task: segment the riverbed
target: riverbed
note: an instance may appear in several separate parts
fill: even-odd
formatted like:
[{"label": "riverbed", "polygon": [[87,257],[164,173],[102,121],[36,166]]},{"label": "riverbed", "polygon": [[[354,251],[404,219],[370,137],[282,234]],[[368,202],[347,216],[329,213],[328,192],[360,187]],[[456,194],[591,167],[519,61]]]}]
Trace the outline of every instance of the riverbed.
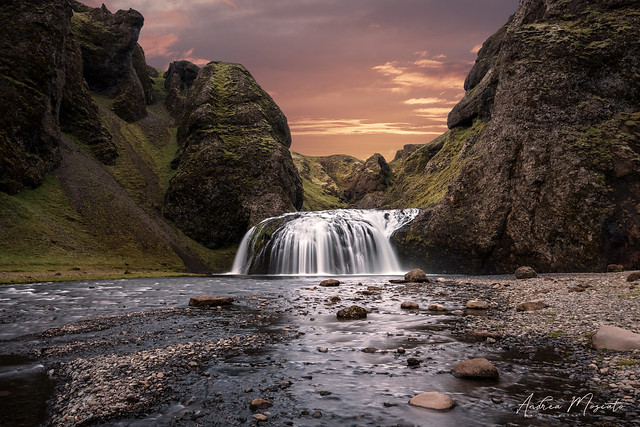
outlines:
[{"label": "riverbed", "polygon": [[[0,423],[4,425],[238,425],[422,425],[591,425],[595,422],[619,424],[633,421],[637,408],[617,408],[583,412],[585,399],[572,406],[576,399],[594,393],[592,403],[606,403],[611,397],[587,384],[588,370],[575,360],[580,347],[545,335],[528,344],[510,335],[482,341],[469,335],[468,324],[481,324],[503,309],[496,297],[488,310],[466,310],[466,301],[483,296],[506,277],[485,278],[480,282],[459,277],[433,277],[430,284],[389,284],[399,276],[341,276],[339,287],[319,287],[321,277],[227,276],[114,280],[0,286]],[[488,358],[501,373],[498,380],[463,380],[449,374],[455,363],[475,357]],[[445,393],[457,403],[452,411],[440,412],[409,406],[409,398],[426,390]],[[233,296],[234,305],[217,309],[188,308],[189,297],[200,295]],[[357,304],[368,309],[367,319],[344,321],[336,319],[338,309]],[[257,397],[271,402],[268,408],[251,409],[248,404]],[[402,301],[419,303],[418,310],[401,309]],[[444,305],[445,311],[426,310],[433,303]]]}]

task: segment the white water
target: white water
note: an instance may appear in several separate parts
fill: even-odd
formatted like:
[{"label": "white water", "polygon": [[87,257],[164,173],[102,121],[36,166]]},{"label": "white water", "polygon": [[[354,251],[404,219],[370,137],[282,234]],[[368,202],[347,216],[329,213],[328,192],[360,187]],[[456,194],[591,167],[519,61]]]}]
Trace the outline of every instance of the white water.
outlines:
[{"label": "white water", "polygon": [[[261,273],[274,274],[302,274],[317,275],[340,274],[396,274],[402,271],[396,255],[390,243],[390,238],[394,232],[414,219],[419,214],[419,209],[393,210],[341,210],[293,213],[267,219],[249,230],[242,241],[234,262],[232,273],[237,274]],[[269,244],[256,247],[256,240],[265,237],[264,229],[279,222],[284,223],[271,234]]]}]

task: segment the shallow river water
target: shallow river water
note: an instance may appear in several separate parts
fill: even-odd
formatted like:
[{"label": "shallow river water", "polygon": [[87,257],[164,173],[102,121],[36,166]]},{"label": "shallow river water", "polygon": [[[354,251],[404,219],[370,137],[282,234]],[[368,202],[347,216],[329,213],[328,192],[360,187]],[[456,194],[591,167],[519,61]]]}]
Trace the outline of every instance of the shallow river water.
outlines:
[{"label": "shallow river water", "polygon": [[[216,424],[210,403],[214,397],[225,403],[224,413],[245,412],[249,387],[264,395],[275,384],[290,383],[285,391],[274,391],[269,396],[275,405],[267,410],[275,425],[427,425],[431,426],[588,424],[590,418],[556,412],[525,417],[522,404],[532,392],[540,399],[546,395],[569,399],[585,392],[563,369],[564,349],[537,348],[525,353],[501,346],[465,341],[460,333],[461,316],[452,314],[452,310],[463,310],[470,291],[457,288],[455,279],[432,284],[430,290],[389,284],[390,276],[341,276],[342,285],[336,288],[319,288],[319,277],[280,277],[218,276],[156,279],[113,280],[0,286],[0,407],[0,420],[12,426],[34,419],[21,417],[20,411],[40,411],[39,422],[47,421],[43,402],[52,395],[53,385],[47,380],[46,369],[37,359],[29,361],[10,355],[23,342],[38,346],[28,335],[93,317],[186,306],[190,296],[205,295],[233,296],[237,307],[252,307],[242,315],[253,316],[260,312],[277,312],[271,323],[259,328],[296,330],[297,336],[213,363],[206,368],[208,375],[196,380],[171,403],[162,405],[143,418],[114,420],[107,425],[197,425],[203,420]],[[456,363],[474,357],[486,357],[496,365],[500,373],[500,380],[472,381],[455,378],[448,372]],[[414,394],[436,390],[448,395],[458,404],[451,412],[436,412],[410,406],[406,403]],[[361,305],[371,311],[365,320],[338,321],[335,314],[339,309],[353,304]],[[212,331],[220,336],[248,333],[250,325]],[[447,312],[434,314],[425,309],[430,302],[446,305]],[[402,301],[416,301],[422,308],[418,310],[401,310]],[[180,417],[187,413],[203,414],[201,421],[187,421]],[[418,358],[422,363],[417,367],[408,367],[407,358]],[[340,295],[341,303],[326,305],[331,295]],[[236,424],[249,424],[252,420],[239,417]],[[483,313],[465,310],[466,316],[477,316]],[[397,354],[398,347],[406,348],[406,354]]]}]

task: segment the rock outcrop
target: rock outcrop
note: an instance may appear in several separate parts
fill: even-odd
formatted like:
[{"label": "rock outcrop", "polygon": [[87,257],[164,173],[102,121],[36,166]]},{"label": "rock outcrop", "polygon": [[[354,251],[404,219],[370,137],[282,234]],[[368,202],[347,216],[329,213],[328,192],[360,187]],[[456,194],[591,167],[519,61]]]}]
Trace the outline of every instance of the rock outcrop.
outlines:
[{"label": "rock outcrop", "polygon": [[201,68],[186,60],[172,62],[169,66],[168,70],[165,75],[165,79],[164,86],[167,91],[167,96],[165,102],[166,107],[171,114],[178,119],[184,108],[187,93],[193,84]]},{"label": "rock outcrop", "polygon": [[302,207],[303,199],[302,185],[288,149],[291,140],[286,118],[271,98],[255,81],[248,71],[240,65],[212,61],[200,71],[188,94],[178,127],[179,159],[176,175],[172,179],[165,197],[164,214],[189,236],[210,248],[217,248],[237,244],[248,228],[266,218],[297,210]]},{"label": "rock outcrop", "polygon": [[368,159],[361,167],[357,169],[348,186],[344,192],[344,198],[346,202],[355,207],[362,208],[376,208],[380,206],[386,189],[390,182],[391,174],[391,170],[389,166],[382,155],[376,153]]},{"label": "rock outcrop", "polygon": [[[117,11],[114,15],[104,5],[100,8],[89,8],[74,1],[74,12],[71,23],[73,32],[78,40],[82,51],[84,77],[91,90],[101,92],[114,99],[113,110],[119,117],[131,123],[147,116],[146,108],[147,98],[153,98],[151,93],[146,94],[139,72],[148,87],[148,71],[138,63],[144,60],[144,54],[140,59],[141,49],[137,44],[139,34],[144,22],[143,16],[133,9]],[[139,66],[134,67],[134,55]]]},{"label": "rock outcrop", "polygon": [[[611,262],[636,269],[640,258],[640,217],[637,212],[640,195],[640,46],[637,41],[640,36],[639,2],[627,0],[588,3],[577,0],[523,0],[509,22],[485,43],[465,83],[466,95],[450,114],[448,124],[451,130],[442,137],[411,154],[404,163],[415,163],[415,174],[423,174],[423,180],[413,181],[401,176],[395,190],[406,193],[418,189],[419,201],[428,207],[408,229],[395,235],[403,253],[433,270],[478,273],[511,272],[519,265],[529,265],[539,271],[603,271]],[[441,146],[431,158],[425,151],[431,144],[434,148]]]}]

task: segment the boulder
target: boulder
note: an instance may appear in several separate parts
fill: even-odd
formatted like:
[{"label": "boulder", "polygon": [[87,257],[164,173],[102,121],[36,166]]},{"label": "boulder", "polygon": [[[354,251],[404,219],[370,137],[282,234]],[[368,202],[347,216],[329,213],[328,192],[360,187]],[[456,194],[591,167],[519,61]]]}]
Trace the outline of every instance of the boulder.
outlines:
[{"label": "boulder", "polygon": [[177,138],[180,147],[175,164],[177,170],[165,195],[163,214],[187,235],[211,249],[226,247],[238,244],[247,230],[265,219],[301,209],[303,201],[302,184],[288,149],[291,139],[286,117],[272,99],[256,82],[246,69],[238,64],[211,62],[200,71],[188,93],[183,113],[180,117]]},{"label": "boulder", "polygon": [[416,406],[428,409],[444,411],[449,410],[455,407],[455,402],[448,396],[444,394],[437,392],[425,392],[417,395],[411,398],[409,402],[410,405]]},{"label": "boulder", "polygon": [[461,378],[490,379],[496,379],[499,377],[499,373],[496,367],[488,360],[484,358],[476,358],[468,360],[459,363],[452,368],[451,373],[453,376]]},{"label": "boulder", "polygon": [[336,315],[338,319],[345,320],[363,319],[367,317],[367,310],[360,306],[354,305],[340,310],[339,310]]},{"label": "boulder", "polygon": [[336,287],[340,285],[342,283],[341,282],[335,279],[326,279],[322,281],[321,281],[319,285],[319,286],[324,287]]},{"label": "boulder", "polygon": [[227,306],[233,303],[234,299],[230,297],[206,296],[199,296],[190,298],[189,302],[189,306],[196,307],[208,307]]},{"label": "boulder", "polygon": [[469,330],[465,332],[465,339],[472,341],[484,341],[490,338],[496,340],[501,339],[501,335],[495,332],[483,331]]},{"label": "boulder", "polygon": [[469,309],[478,309],[483,310],[481,309],[486,309],[489,307],[489,303],[487,301],[481,300],[469,300],[466,304],[466,308]]},{"label": "boulder", "polygon": [[640,334],[614,326],[602,325],[595,334],[592,339],[592,347],[595,349],[604,349],[620,351],[627,351],[640,349]]},{"label": "boulder", "polygon": [[519,311],[531,311],[540,310],[545,308],[549,306],[543,301],[545,300],[538,299],[539,300],[534,300],[523,302],[517,305],[516,310]]},{"label": "boulder", "polygon": [[401,305],[401,309],[411,310],[415,310],[419,309],[419,304],[412,302],[403,302]]},{"label": "boulder", "polygon": [[526,266],[522,266],[517,269],[516,270],[514,274],[517,279],[525,279],[534,278],[538,277],[537,273],[533,268]]},{"label": "boulder", "polygon": [[424,282],[428,282],[429,279],[424,271],[418,268],[416,268],[412,270],[405,274],[404,279],[405,281],[410,282],[419,283]]},{"label": "boulder", "polygon": [[640,280],[640,271],[634,271],[628,275],[626,280],[629,282],[634,282]]},{"label": "boulder", "polygon": [[376,153],[368,159],[360,166],[352,177],[349,185],[345,190],[343,194],[347,202],[356,207],[369,209],[378,207],[379,203],[375,201],[375,193],[382,195],[388,184],[391,173],[391,169],[382,155]]},{"label": "boulder", "polygon": [[624,266],[619,264],[609,264],[607,267],[607,272],[621,272],[624,270]]}]

